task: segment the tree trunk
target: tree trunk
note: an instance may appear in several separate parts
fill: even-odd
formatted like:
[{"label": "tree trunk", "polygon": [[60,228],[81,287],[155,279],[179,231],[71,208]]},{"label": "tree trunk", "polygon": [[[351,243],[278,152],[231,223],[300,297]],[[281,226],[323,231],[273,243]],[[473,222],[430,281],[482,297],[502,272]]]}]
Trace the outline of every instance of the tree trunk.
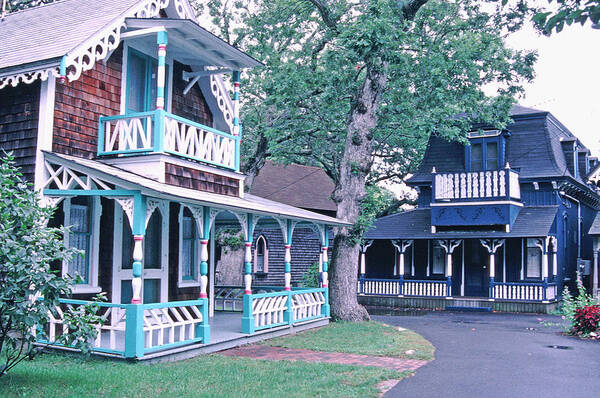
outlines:
[{"label": "tree trunk", "polygon": [[245,180],[245,191],[249,191],[255,179],[258,175],[261,169],[264,165],[266,160],[269,155],[268,148],[268,141],[264,134],[261,132],[254,152],[252,156],[247,159],[244,166],[245,166],[243,171],[246,177]]},{"label": "tree trunk", "polygon": [[[366,179],[372,167],[373,135],[372,131],[377,123],[377,113],[381,96],[387,83],[387,69],[385,65],[374,66],[367,65],[367,74],[363,83],[352,104],[348,119],[347,134],[344,153],[340,166],[340,178],[334,193],[334,199],[337,204],[337,217],[355,224],[361,209],[361,202],[365,195]],[[330,301],[333,318],[350,321],[368,320],[369,316],[366,310],[357,302],[357,287],[359,244],[358,236],[353,231],[352,227],[336,228],[331,268],[331,288]]]}]

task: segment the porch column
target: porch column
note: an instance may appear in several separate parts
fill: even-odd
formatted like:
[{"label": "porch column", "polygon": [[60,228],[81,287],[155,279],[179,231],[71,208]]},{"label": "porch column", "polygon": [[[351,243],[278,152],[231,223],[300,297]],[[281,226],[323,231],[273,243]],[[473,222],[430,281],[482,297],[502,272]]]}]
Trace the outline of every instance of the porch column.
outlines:
[{"label": "porch column", "polygon": [[168,41],[168,35],[166,31],[157,31],[158,57],[157,80],[157,86],[156,109],[164,110],[165,106],[165,75],[166,67],[165,69],[166,61],[166,48]]},{"label": "porch column", "polygon": [[287,224],[286,231],[287,229],[286,238],[285,248],[284,265],[284,276],[285,290],[287,291],[291,290],[291,250],[292,240],[293,228],[291,220],[287,220]]},{"label": "porch column", "polygon": [[203,217],[202,221],[203,225],[203,229],[202,232],[203,236],[200,242],[201,243],[200,260],[200,291],[199,298],[204,299],[208,297],[207,293],[208,277],[207,278],[208,270],[208,265],[209,255],[208,246],[210,238],[210,208],[206,206],[203,209]]},{"label": "porch column", "polygon": [[540,238],[536,240],[536,244],[540,249],[542,253],[542,278],[543,284],[542,301],[546,301],[547,296],[548,278],[548,246],[550,237],[543,237],[545,238]]},{"label": "porch column", "polygon": [[233,136],[239,139],[234,140],[235,144],[235,170],[238,171],[240,170],[240,137],[241,129],[239,115],[239,103],[240,95],[239,91],[240,87],[240,71],[233,71],[232,76],[233,84],[234,88],[232,101],[233,109]]},{"label": "porch column", "polygon": [[365,240],[360,246],[360,277],[361,281],[364,281],[365,277],[366,269],[366,252],[368,248],[372,245],[373,241],[374,240]]},{"label": "porch column", "polygon": [[447,289],[446,296],[451,298],[452,292],[452,254],[455,248],[459,246],[463,242],[460,240],[444,239],[446,240],[438,240],[438,244],[445,249],[447,256],[447,268],[446,272],[447,282]]},{"label": "porch column", "polygon": [[408,248],[413,244],[413,240],[392,240],[392,243],[398,251],[400,255],[399,257],[398,272],[400,288],[398,294],[403,296],[403,282],[405,271],[405,253]]},{"label": "porch column", "polygon": [[599,238],[594,236],[593,251],[593,259],[592,270],[593,274],[592,285],[592,295],[597,297],[598,293],[598,274],[600,271],[600,266],[598,263],[598,243]]},{"label": "porch column", "polygon": [[557,251],[558,249],[557,244],[558,242],[556,237],[551,235],[550,240],[552,247],[552,282],[556,282],[558,266],[557,257]]},{"label": "porch column", "polygon": [[141,304],[142,300],[141,296],[142,282],[143,241],[145,233],[146,209],[146,199],[142,195],[138,194],[134,196],[133,217],[133,226],[134,244],[132,270],[132,295],[131,304]]},{"label": "porch column", "polygon": [[329,293],[328,284],[328,254],[327,256],[329,238],[328,234],[328,230],[327,225],[323,226],[322,241],[322,261],[321,286],[325,289],[324,294],[325,298],[325,302],[322,308],[322,315],[329,317],[330,315]]},{"label": "porch column", "polygon": [[252,264],[253,258],[251,249],[253,240],[253,218],[252,214],[248,214],[247,217],[248,222],[246,234],[245,248],[244,265],[244,271],[245,295],[252,294]]},{"label": "porch column", "polygon": [[487,249],[490,256],[489,265],[489,298],[493,300],[494,298],[494,290],[495,268],[495,254],[498,248],[502,246],[505,242],[505,239],[480,239],[481,244]]}]

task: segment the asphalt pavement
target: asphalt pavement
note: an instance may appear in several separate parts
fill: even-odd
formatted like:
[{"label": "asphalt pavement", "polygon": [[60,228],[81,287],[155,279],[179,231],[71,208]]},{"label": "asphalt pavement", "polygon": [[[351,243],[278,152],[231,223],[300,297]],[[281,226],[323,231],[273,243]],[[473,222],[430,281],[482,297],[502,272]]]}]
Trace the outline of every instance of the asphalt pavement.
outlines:
[{"label": "asphalt pavement", "polygon": [[561,319],[557,316],[497,313],[468,313],[439,311],[407,316],[373,316],[376,320],[415,331],[430,341],[436,347],[435,360],[418,369],[415,375],[400,382],[383,396],[387,398],[397,397],[418,398],[422,397],[451,398],[489,397],[600,398],[600,342],[579,339],[561,334]]}]

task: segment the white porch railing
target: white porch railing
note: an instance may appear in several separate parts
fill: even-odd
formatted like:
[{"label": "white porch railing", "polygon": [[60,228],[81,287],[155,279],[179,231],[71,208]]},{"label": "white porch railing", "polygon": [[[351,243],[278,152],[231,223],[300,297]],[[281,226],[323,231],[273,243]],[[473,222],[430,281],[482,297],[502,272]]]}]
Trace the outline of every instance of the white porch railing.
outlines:
[{"label": "white porch railing", "polygon": [[450,173],[433,173],[433,201],[439,201],[459,200],[506,199],[520,199],[519,175],[515,171],[508,169],[501,170],[474,172]]},{"label": "white porch railing", "polygon": [[[213,287],[215,291],[214,296],[214,305],[216,311],[222,311],[243,312],[243,299],[245,288],[237,286],[227,286],[222,285]],[[284,287],[266,286],[253,286],[252,289],[254,294],[261,293],[267,293],[271,292],[282,291]]]},{"label": "white porch railing", "polygon": [[293,322],[303,321],[320,317],[322,316],[322,307],[325,303],[325,297],[323,291],[318,291],[296,292],[292,291],[291,295],[292,301]]},{"label": "white porch railing", "polygon": [[358,293],[364,295],[397,296],[414,296],[437,297],[443,297],[448,296],[448,280],[417,280],[395,279],[370,279],[359,279],[358,284]]},{"label": "white porch railing", "polygon": [[100,117],[99,126],[98,156],[115,155],[130,155],[148,153],[168,153],[198,161],[234,170],[239,171],[239,155],[240,137],[232,135],[166,112],[162,110],[105,117]]},{"label": "white porch railing", "polygon": [[92,343],[92,351],[112,354],[129,358],[140,358],[149,353],[178,346],[201,342],[208,343],[210,336],[207,312],[207,299],[148,304],[118,304],[65,299],[60,299],[61,305],[49,313],[49,321],[43,335],[39,335],[39,343],[55,344],[58,336],[70,332],[65,323],[65,312],[70,311],[79,306],[92,304],[98,307],[97,315],[101,317],[103,322],[95,326],[99,334]]},{"label": "white porch railing", "polygon": [[555,283],[521,283],[499,282],[494,282],[492,290],[494,299],[518,301],[540,301],[555,300],[557,297],[557,287]]}]

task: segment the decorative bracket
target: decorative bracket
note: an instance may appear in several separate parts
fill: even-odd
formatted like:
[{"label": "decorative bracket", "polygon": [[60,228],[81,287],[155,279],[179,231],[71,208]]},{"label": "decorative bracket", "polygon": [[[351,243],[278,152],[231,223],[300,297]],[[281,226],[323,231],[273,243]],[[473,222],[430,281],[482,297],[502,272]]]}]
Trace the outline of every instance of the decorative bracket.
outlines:
[{"label": "decorative bracket", "polygon": [[361,246],[360,244],[360,251],[361,253],[365,253],[368,248],[373,244],[374,240],[364,240],[364,242]]},{"label": "decorative bracket", "polygon": [[133,197],[114,197],[115,201],[117,201],[125,213],[128,219],[131,228],[133,231],[133,215],[134,201]]},{"label": "decorative bracket", "polygon": [[146,213],[145,226],[147,227],[149,221],[154,211],[158,208],[163,218],[168,215],[168,200],[163,200],[152,198],[148,198],[146,202]]},{"label": "decorative bracket", "polygon": [[495,254],[498,248],[502,246],[505,242],[505,239],[480,239],[481,244],[487,249],[489,254]]},{"label": "decorative bracket", "polygon": [[438,244],[446,250],[446,254],[452,254],[455,248],[461,244],[463,240],[459,239],[455,239],[457,240],[451,239],[439,239],[441,240],[437,240]]},{"label": "decorative bracket", "polygon": [[413,244],[413,240],[392,240],[392,245],[397,249],[400,254],[405,253],[406,249],[412,245]]}]

